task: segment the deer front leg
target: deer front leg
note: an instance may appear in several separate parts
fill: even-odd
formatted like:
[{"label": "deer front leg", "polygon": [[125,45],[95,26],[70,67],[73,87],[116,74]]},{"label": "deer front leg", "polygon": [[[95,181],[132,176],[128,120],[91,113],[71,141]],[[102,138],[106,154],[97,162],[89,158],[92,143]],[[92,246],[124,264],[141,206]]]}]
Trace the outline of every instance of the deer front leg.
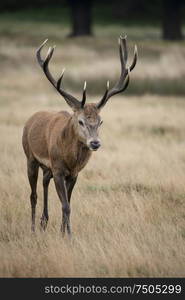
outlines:
[{"label": "deer front leg", "polygon": [[40,224],[42,229],[44,230],[46,229],[49,217],[48,214],[48,189],[50,181],[51,177],[52,179],[52,174],[50,170],[48,169],[44,169],[43,172],[43,192],[44,204],[43,211]]},{"label": "deer front leg", "polygon": [[62,231],[64,237],[65,232],[66,227],[67,229],[68,235],[71,236],[70,219],[70,206],[68,200],[68,195],[66,186],[65,177],[63,174],[59,173],[54,173],[53,176],[56,189],[57,193],[62,204],[62,218],[61,233]]},{"label": "deer front leg", "polygon": [[37,200],[37,191],[36,193],[37,186],[38,172],[39,166],[37,161],[33,159],[31,159],[27,161],[27,172],[30,185],[31,189],[30,202],[31,200],[31,212],[32,222],[31,229],[33,233],[35,230],[35,216]]},{"label": "deer front leg", "polygon": [[68,196],[68,202],[70,203],[71,196],[72,192],[77,180],[77,176],[73,177],[74,176],[68,176],[66,179],[66,185]]}]

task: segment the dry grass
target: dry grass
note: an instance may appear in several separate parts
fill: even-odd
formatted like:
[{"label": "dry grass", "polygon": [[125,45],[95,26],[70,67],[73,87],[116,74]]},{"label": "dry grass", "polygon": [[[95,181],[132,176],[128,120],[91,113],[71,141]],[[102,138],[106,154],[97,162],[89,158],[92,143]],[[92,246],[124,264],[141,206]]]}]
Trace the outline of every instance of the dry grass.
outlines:
[{"label": "dry grass", "polygon": [[[94,154],[90,162],[81,174],[73,194],[72,207],[72,213],[73,239],[71,243],[66,239],[62,239],[59,232],[61,217],[61,207],[52,183],[50,190],[49,204],[50,218],[48,229],[44,234],[39,232],[39,220],[42,208],[42,198],[41,179],[39,183],[39,198],[37,212],[37,232],[33,236],[30,231],[30,217],[29,188],[26,176],[26,164],[21,145],[22,128],[25,118],[37,109],[47,108],[48,99],[51,95],[45,96],[46,105],[38,96],[36,103],[33,96],[34,105],[28,100],[22,99],[16,105],[12,104],[1,108],[1,142],[0,147],[1,159],[0,183],[1,187],[0,252],[1,267],[0,276],[59,276],[64,277],[95,276],[184,276],[185,262],[185,157],[184,149],[185,143],[185,125],[184,112],[185,104],[182,99],[163,99],[159,97],[146,96],[141,98],[132,98],[128,100],[119,98],[115,99],[113,103],[109,103],[102,113],[104,124],[102,128],[102,134],[103,145],[101,150]],[[61,106],[57,105],[51,108],[59,109],[65,106],[61,102]]]},{"label": "dry grass", "polygon": [[[0,189],[1,193],[0,210],[0,277],[6,277],[112,277],[152,277],[185,276],[185,127],[184,115],[185,103],[183,98],[152,96],[114,97],[102,112],[103,122],[101,133],[103,147],[92,158],[87,166],[81,173],[72,198],[72,219],[73,238],[71,242],[62,238],[59,231],[61,219],[61,207],[52,182],[50,186],[49,201],[49,211],[50,217],[47,233],[40,233],[39,222],[42,210],[42,202],[41,173],[39,177],[37,215],[37,232],[33,235],[30,231],[30,209],[29,196],[30,190],[26,176],[26,163],[21,144],[22,129],[25,121],[33,112],[40,110],[57,110],[66,109],[67,105],[53,91],[41,73],[34,60],[34,48],[40,41],[40,34],[44,36],[44,29],[39,27],[37,35],[29,39],[16,26],[18,33],[10,37],[2,34],[0,49],[1,65],[0,116],[1,141],[0,146]],[[69,40],[57,50],[52,69],[59,73],[64,63],[68,70],[66,77],[66,85],[76,81],[77,85],[87,78],[93,83],[100,82],[100,91],[104,90],[103,83],[108,73],[113,80],[118,75],[119,64],[115,57],[116,46],[114,43],[116,34],[114,30],[114,37],[89,39]],[[184,76],[184,50],[181,44],[169,45],[168,49],[159,42],[152,46],[146,41],[142,41],[142,48],[146,53],[141,54],[138,67],[132,77],[132,84],[136,79],[149,77],[161,79],[162,75],[177,79]],[[167,70],[169,60],[173,62],[173,68]],[[55,31],[50,27],[51,37]],[[96,95],[92,100],[97,100],[100,96]]]}]

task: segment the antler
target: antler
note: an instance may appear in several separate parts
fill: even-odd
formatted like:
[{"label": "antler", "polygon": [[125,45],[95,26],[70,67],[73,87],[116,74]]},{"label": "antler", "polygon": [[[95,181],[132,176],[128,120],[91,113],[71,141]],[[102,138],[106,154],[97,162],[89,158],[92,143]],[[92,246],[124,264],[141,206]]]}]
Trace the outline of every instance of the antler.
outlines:
[{"label": "antler", "polygon": [[119,41],[119,48],[121,67],[121,73],[120,77],[118,81],[113,88],[109,90],[109,80],[107,83],[107,88],[104,95],[100,101],[97,105],[98,110],[99,109],[103,107],[105,105],[109,98],[119,93],[123,92],[127,88],[129,83],[129,79],[130,71],[132,71],[134,68],[136,64],[137,60],[137,46],[135,45],[134,53],[134,57],[131,66],[128,68],[126,67],[128,55],[127,45],[126,40],[126,36],[124,37],[120,36]]},{"label": "antler", "polygon": [[49,63],[52,57],[55,47],[49,47],[48,52],[45,59],[43,60],[41,57],[41,51],[44,46],[48,40],[47,38],[40,46],[37,50],[36,53],[37,59],[39,64],[43,70],[47,78],[56,89],[64,98],[70,107],[77,108],[77,109],[81,108],[85,105],[86,97],[86,83],[85,81],[83,95],[82,101],[77,100],[76,98],[65,91],[62,87],[62,81],[64,74],[65,68],[63,71],[57,82],[51,74],[49,70]]}]

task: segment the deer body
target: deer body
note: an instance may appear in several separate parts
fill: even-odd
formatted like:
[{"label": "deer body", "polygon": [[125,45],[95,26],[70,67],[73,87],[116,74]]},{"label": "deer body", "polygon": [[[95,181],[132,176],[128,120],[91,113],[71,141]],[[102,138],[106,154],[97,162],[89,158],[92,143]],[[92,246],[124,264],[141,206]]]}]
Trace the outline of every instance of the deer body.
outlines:
[{"label": "deer body", "polygon": [[95,151],[100,147],[99,128],[102,122],[100,115],[100,111],[110,97],[125,90],[129,82],[129,73],[135,66],[137,59],[137,51],[135,48],[134,58],[130,68],[126,68],[127,55],[126,38],[120,37],[119,43],[120,47],[121,74],[119,80],[115,86],[109,90],[109,85],[107,82],[107,88],[104,95],[98,104],[93,103],[86,104],[86,82],[84,85],[83,97],[81,102],[65,91],[61,86],[64,71],[57,82],[51,74],[48,67],[49,62],[54,52],[54,48],[50,48],[45,60],[42,60],[40,53],[46,41],[40,47],[37,51],[37,59],[45,74],[48,79],[57,90],[64,98],[73,111],[73,115],[65,111],[57,112],[45,112],[43,111],[35,113],[26,123],[24,128],[22,141],[25,154],[27,158],[27,170],[31,191],[30,199],[31,203],[32,221],[32,231],[35,231],[35,217],[37,198],[37,183],[39,166],[43,171],[43,196],[44,202],[43,213],[41,219],[41,226],[45,231],[48,220],[48,189],[51,178],[54,179],[56,190],[62,205],[62,221],[61,230],[64,235],[66,228],[69,235],[71,234],[70,221],[70,203],[71,195],[77,179],[78,174],[86,165],[93,151]]},{"label": "deer body", "polygon": [[59,112],[38,112],[31,117],[27,122],[24,128],[23,139],[23,145],[27,158],[35,158],[39,164],[44,166],[54,171],[54,170],[62,168],[66,176],[71,174],[72,176],[76,176],[80,170],[84,167],[91,155],[91,151],[80,141],[78,137],[75,133],[75,127],[72,115],[65,111]]}]

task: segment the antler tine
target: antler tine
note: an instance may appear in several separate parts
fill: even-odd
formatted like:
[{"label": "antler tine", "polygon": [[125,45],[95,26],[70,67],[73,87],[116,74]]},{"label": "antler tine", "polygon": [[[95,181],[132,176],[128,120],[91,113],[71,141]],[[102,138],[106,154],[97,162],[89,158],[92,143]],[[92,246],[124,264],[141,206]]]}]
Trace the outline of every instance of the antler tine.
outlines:
[{"label": "antler tine", "polygon": [[124,39],[121,35],[121,40],[123,45],[124,51],[123,49],[124,55],[125,63],[127,63],[128,56],[127,41],[127,36],[125,35]]},{"label": "antler tine", "polygon": [[65,68],[64,68],[61,75],[58,80],[57,83],[57,90],[60,90],[62,82],[63,76],[64,76]]},{"label": "antler tine", "polygon": [[107,91],[106,91],[104,95],[100,101],[97,105],[98,108],[102,108],[105,105],[109,98],[115,95],[124,91],[128,87],[130,78],[129,74],[134,68],[136,64],[137,60],[137,48],[135,45],[134,56],[131,66],[128,68],[126,67],[128,56],[127,44],[126,39],[127,38],[126,36],[124,37],[120,36],[118,41],[119,43],[119,49],[121,68],[121,72],[120,77],[118,81],[113,88]]},{"label": "antler tine", "polygon": [[81,108],[83,108],[85,104],[86,100],[86,87],[87,85],[85,80],[84,85],[83,94],[81,104]]},{"label": "antler tine", "polygon": [[36,52],[37,59],[39,64],[43,70],[47,78],[51,83],[64,98],[68,104],[69,105],[73,108],[80,108],[81,104],[81,102],[79,101],[74,97],[68,93],[62,88],[61,89],[61,84],[64,73],[64,70],[63,72],[59,79],[58,78],[57,82],[51,74],[49,68],[49,63],[52,57],[53,53],[55,49],[55,46],[51,48],[51,46],[48,50],[45,60],[44,61],[41,57],[41,53],[42,49],[48,40],[45,40],[41,45]]},{"label": "antler tine", "polygon": [[55,87],[55,89],[57,85],[55,80],[51,74],[49,70],[49,63],[52,57],[53,53],[55,49],[55,47],[49,47],[46,57],[43,63],[43,67],[42,67],[45,74],[48,79],[52,84]]},{"label": "antler tine", "polygon": [[44,61],[44,65],[48,65],[50,60],[52,56],[56,46],[52,46],[54,47],[49,47],[48,51],[46,55],[46,57]]},{"label": "antler tine", "polygon": [[124,37],[120,36],[119,39],[119,49],[120,55],[121,67],[122,71],[125,71],[126,69],[126,65],[128,57],[128,53],[126,40],[127,36]]},{"label": "antler tine", "polygon": [[138,55],[137,46],[138,45],[135,45],[134,50],[134,56],[133,61],[130,67],[130,70],[131,72],[134,68],[137,62]]},{"label": "antler tine", "polygon": [[121,91],[123,87],[124,81],[128,73],[126,66],[128,55],[127,45],[126,40],[127,37],[126,36],[124,37],[120,36],[119,41],[119,49],[120,55],[121,69],[121,73],[119,81],[117,83],[114,88],[117,90],[117,93],[121,92]]},{"label": "antler tine", "polygon": [[40,46],[37,50],[36,53],[37,58],[38,62],[41,67],[43,66],[44,60],[42,60],[41,55],[41,51],[45,44],[47,43],[48,39],[46,39]]},{"label": "antler tine", "polygon": [[49,47],[46,57],[44,60],[41,58],[41,52],[44,46],[48,40],[47,38],[41,45],[36,52],[38,63],[39,61],[39,64],[43,70],[45,74],[48,79],[56,89],[56,82],[52,75],[51,74],[48,67],[49,62],[53,54],[55,47],[51,48],[52,47]]}]

